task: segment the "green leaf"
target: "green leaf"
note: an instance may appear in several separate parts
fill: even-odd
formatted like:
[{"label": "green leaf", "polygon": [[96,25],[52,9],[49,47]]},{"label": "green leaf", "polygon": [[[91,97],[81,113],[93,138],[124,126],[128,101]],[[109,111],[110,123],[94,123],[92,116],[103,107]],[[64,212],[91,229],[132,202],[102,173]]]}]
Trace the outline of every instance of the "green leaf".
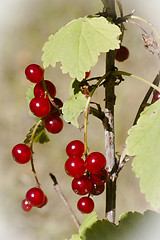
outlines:
[{"label": "green leaf", "polygon": [[141,213],[135,212],[130,212],[124,215],[118,226],[115,225],[111,223],[105,219],[96,221],[88,228],[84,231],[82,236],[81,237],[82,240],[143,240],[141,239],[149,240],[153,239],[155,240],[159,240],[160,238],[160,227],[159,229],[160,221],[160,214],[151,211],[147,211],[142,215]]},{"label": "green leaf", "polygon": [[35,84],[33,84],[29,86],[26,92],[26,98],[28,103],[30,103],[31,100],[35,97],[34,94],[34,90]]},{"label": "green leaf", "polygon": [[85,72],[89,71],[93,65],[94,66],[97,63],[99,54],[102,52],[107,52],[110,50],[119,49],[119,42],[118,37],[121,33],[119,28],[114,24],[109,23],[104,17],[97,17],[89,18],[85,17],[74,20],[70,22],[59,30],[56,34],[50,36],[48,42],[46,42],[43,48],[44,54],[43,52],[42,58],[44,69],[50,65],[55,68],[56,62],[60,61],[62,65],[62,73],[68,73],[73,78],[75,78],[81,81],[85,76]]},{"label": "green leaf", "polygon": [[[40,125],[39,125],[35,133],[34,137],[33,142],[38,142],[42,144],[46,142],[50,141],[46,133],[45,129],[44,124]],[[25,144],[29,144],[31,139],[32,134],[36,125],[36,124],[31,128],[30,128],[29,132],[28,132],[24,141]]]},{"label": "green leaf", "polygon": [[92,213],[86,216],[83,221],[79,229],[79,232],[80,236],[84,236],[83,235],[87,228],[89,228],[93,223],[97,221],[97,216],[96,212],[92,212]]},{"label": "green leaf", "polygon": [[160,100],[159,100],[153,104],[149,107],[143,112],[142,112],[140,117],[136,125],[131,128],[128,133],[129,135],[126,142],[127,144],[127,155],[131,156],[135,156],[132,165],[134,173],[136,177],[140,178],[140,186],[141,192],[145,194],[146,201],[150,202],[151,206],[155,209],[160,208],[160,189],[159,185],[160,181]]},{"label": "green leaf", "polygon": [[78,128],[79,126],[78,122],[77,121],[78,116],[79,118],[80,113],[82,113],[85,109],[87,101],[87,100],[84,95],[80,92],[75,95],[74,94],[71,98],[67,99],[63,106],[62,110],[63,116],[63,118],[66,122],[71,123]]},{"label": "green leaf", "polygon": [[80,234],[75,234],[71,236],[73,237],[69,240],[81,240],[80,236],[78,235]]}]

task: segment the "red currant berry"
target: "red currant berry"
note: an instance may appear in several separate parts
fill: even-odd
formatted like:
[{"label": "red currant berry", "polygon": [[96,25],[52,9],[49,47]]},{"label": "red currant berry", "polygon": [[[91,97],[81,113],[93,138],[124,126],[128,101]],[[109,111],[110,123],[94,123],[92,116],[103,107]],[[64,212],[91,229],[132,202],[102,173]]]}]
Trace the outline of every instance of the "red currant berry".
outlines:
[{"label": "red currant berry", "polygon": [[58,108],[64,107],[63,106],[63,102],[58,98],[54,98],[54,101]]},{"label": "red currant berry", "polygon": [[128,59],[129,55],[129,50],[124,46],[120,46],[120,47],[117,51],[115,59],[120,62],[122,62],[127,59]]},{"label": "red currant berry", "polygon": [[38,206],[38,208],[42,208],[43,207],[47,204],[48,200],[48,199],[45,195],[44,203],[43,201],[42,205]]},{"label": "red currant berry", "polygon": [[106,182],[108,177],[108,173],[107,173],[106,169],[101,170],[98,174],[95,174],[91,173],[90,175],[90,179],[93,184],[101,185],[102,184]]},{"label": "red currant berry", "polygon": [[106,163],[106,159],[104,155],[98,152],[93,152],[89,154],[86,159],[85,162],[86,169],[91,173],[98,174],[101,170],[101,169],[105,167]]},{"label": "red currant berry", "polygon": [[31,64],[27,66],[25,70],[25,74],[28,80],[34,83],[37,83],[42,81],[44,77],[44,72],[43,67],[42,69],[39,65],[35,64]]},{"label": "red currant berry", "polygon": [[105,188],[104,184],[99,185],[93,184],[93,186],[90,192],[90,194],[95,195],[100,195],[102,192],[103,194],[103,192]]},{"label": "red currant berry", "polygon": [[29,211],[33,208],[32,207],[29,203],[27,199],[24,199],[22,202],[22,206],[23,210],[28,212]]},{"label": "red currant berry", "polygon": [[69,160],[68,158],[65,164],[65,170],[68,175],[75,178],[79,178],[80,177],[84,174],[85,170],[85,164],[82,158],[81,158],[77,156],[73,157],[70,157]]},{"label": "red currant berry", "polygon": [[30,103],[30,110],[38,117],[43,118],[47,116],[50,112],[51,111],[51,107],[50,103],[47,99],[43,98],[36,97],[32,99]]},{"label": "red currant berry", "polygon": [[94,208],[94,202],[91,198],[87,197],[83,197],[81,198],[80,198],[77,204],[77,207],[79,210],[80,211],[83,213],[88,214],[92,212]]},{"label": "red currant berry", "polygon": [[35,188],[32,188],[29,190],[28,191],[26,194],[26,198],[29,202],[31,206],[37,206],[37,207],[42,205],[43,204],[45,200],[45,196],[42,190],[39,188],[33,187]]},{"label": "red currant berry", "polygon": [[84,150],[84,146],[83,142],[82,142],[79,140],[74,140],[72,141],[68,144],[66,148],[66,152],[69,157],[73,156],[77,156],[81,157],[83,154]]},{"label": "red currant berry", "polygon": [[153,98],[153,103],[160,99],[160,92],[156,91],[154,91]]},{"label": "red currant berry", "polygon": [[57,115],[59,114],[54,113],[52,114],[48,117],[45,119],[45,127],[50,133],[55,134],[59,133],[62,129],[63,127],[63,123],[62,119]]},{"label": "red currant berry", "polygon": [[13,147],[12,151],[12,155],[15,161],[21,164],[25,164],[26,163],[31,159],[32,153],[30,148],[26,145],[21,143],[22,144],[18,144]]},{"label": "red currant berry", "polygon": [[85,79],[87,79],[90,75],[91,71],[87,72],[85,74]]},{"label": "red currant berry", "polygon": [[85,195],[89,193],[91,191],[92,187],[92,183],[88,177],[86,176],[82,176],[79,178],[74,178],[72,182],[72,188],[75,193],[81,195]]},{"label": "red currant berry", "polygon": [[[45,90],[44,90],[42,81],[38,83],[37,83],[34,88],[34,93],[35,97],[43,97],[44,99],[45,95]],[[43,81],[45,82],[46,88],[49,94],[52,98],[54,98],[56,94],[56,89],[55,85],[51,82],[47,80]],[[48,98],[47,95],[46,98]]]}]

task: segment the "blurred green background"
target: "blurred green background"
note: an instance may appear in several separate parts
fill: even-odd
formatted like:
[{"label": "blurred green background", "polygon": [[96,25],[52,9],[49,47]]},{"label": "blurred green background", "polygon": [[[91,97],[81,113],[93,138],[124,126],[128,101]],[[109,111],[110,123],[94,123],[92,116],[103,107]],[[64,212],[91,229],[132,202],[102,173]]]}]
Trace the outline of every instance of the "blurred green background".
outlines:
[{"label": "blurred green background", "polygon": [[[55,239],[62,240],[66,238],[70,238],[71,234],[78,232],[64,205],[53,188],[52,182],[48,174],[50,171],[55,174],[63,191],[74,210],[77,216],[82,221],[83,217],[76,208],[76,204],[79,197],[74,194],[71,189],[71,179],[64,172],[64,163],[67,158],[65,151],[66,146],[71,140],[78,139],[83,140],[83,131],[79,131],[74,127],[65,123],[63,131],[56,136],[50,135],[50,143],[42,145],[35,144],[35,166],[43,189],[48,198],[48,203],[45,208],[39,209],[35,208],[29,213],[24,212],[21,208],[21,202],[29,188],[35,186],[35,181],[33,177],[29,163],[22,166],[13,161],[11,154],[11,150],[14,145],[23,141],[28,130],[35,122],[33,118],[28,114],[27,103],[25,97],[26,90],[30,84],[25,78],[24,74],[24,70],[27,65],[31,63],[35,63],[42,64],[41,59],[43,45],[47,40],[49,35],[56,32],[60,27],[75,18],[82,17],[86,15],[95,13],[102,10],[102,5],[101,1],[86,0],[45,0],[47,1],[39,0],[29,1],[19,0],[0,0],[1,9],[0,18],[0,78],[1,82],[0,93],[1,98],[0,105],[1,110],[0,127],[0,154],[1,158],[0,177],[0,239],[25,240],[51,240]],[[127,135],[127,131],[131,126],[138,108],[148,87],[134,79],[126,77],[124,82],[116,89],[117,96],[116,115],[115,120],[117,152],[121,153]],[[120,69],[128,71],[152,81],[158,71],[159,65],[159,61],[157,57],[145,50],[141,36],[141,31],[134,25],[126,24],[127,31],[124,40],[123,44],[129,48],[130,56],[126,62],[117,64]],[[131,159],[119,175],[117,190],[117,222],[119,215],[129,210],[142,212],[150,207],[145,201],[144,197],[140,192],[138,183],[139,181],[135,179],[131,170]],[[146,1],[142,0],[129,1],[123,0],[124,12],[126,14],[130,13],[135,8],[135,14],[147,19],[160,31],[159,18],[159,0]],[[57,91],[57,96],[64,101],[69,97],[68,90],[71,79],[67,74],[63,75],[60,69],[60,63],[54,70],[50,66],[45,73],[45,78],[51,80],[56,85]],[[89,146],[91,151],[100,151],[104,154],[104,133],[100,121],[90,117],[88,138]],[[92,71],[91,76],[95,76],[104,74],[105,68],[105,55],[103,54],[99,57],[99,61]],[[96,205],[95,210],[100,218],[104,218],[104,210],[105,194],[94,198]],[[96,92],[96,100],[103,102],[103,89]],[[143,24],[144,27],[149,30],[149,27]],[[82,121],[80,118],[80,124],[82,125]]]}]

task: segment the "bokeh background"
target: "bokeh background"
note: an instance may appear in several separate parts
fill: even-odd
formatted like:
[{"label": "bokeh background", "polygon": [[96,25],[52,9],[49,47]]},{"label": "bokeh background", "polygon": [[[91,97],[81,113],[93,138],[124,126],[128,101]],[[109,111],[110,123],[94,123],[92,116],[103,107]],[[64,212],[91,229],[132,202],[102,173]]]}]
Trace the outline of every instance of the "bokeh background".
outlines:
[{"label": "bokeh background", "polygon": [[[65,151],[66,146],[72,139],[79,139],[83,140],[83,132],[70,125],[64,124],[64,128],[62,132],[55,136],[49,135],[51,141],[47,144],[42,145],[36,144],[34,148],[35,154],[35,165],[42,187],[48,198],[48,203],[44,208],[40,209],[35,208],[29,213],[24,212],[21,208],[21,202],[29,188],[35,186],[35,181],[33,177],[29,163],[22,166],[13,161],[11,154],[11,150],[14,145],[23,141],[28,130],[36,122],[28,113],[27,102],[25,98],[25,94],[30,83],[25,79],[24,72],[25,67],[31,63],[35,63],[42,64],[41,59],[43,45],[47,40],[49,35],[56,32],[57,30],[72,19],[95,13],[102,10],[102,5],[101,1],[85,0],[45,0],[47,1],[39,0],[29,1],[19,0],[0,0],[0,98],[1,96],[0,105],[1,114],[0,123],[0,195],[0,239],[5,240],[21,240],[45,240],[62,239],[70,238],[72,233],[76,233],[77,230],[65,207],[54,190],[52,182],[48,175],[50,171],[56,175],[62,190],[66,196],[76,215],[81,221],[83,217],[76,208],[76,204],[79,198],[71,190],[71,179],[64,172],[64,163],[67,158]],[[117,98],[115,123],[116,127],[116,151],[121,154],[128,130],[132,124],[138,107],[141,102],[148,87],[137,80],[126,77],[124,82],[116,88]],[[159,64],[158,58],[145,50],[141,35],[141,31],[134,25],[129,23],[125,25],[127,29],[123,44],[129,48],[130,56],[126,62],[117,64],[120,69],[128,71],[152,81],[158,72]],[[122,213],[129,211],[138,211],[143,212],[147,209],[151,209],[149,204],[146,203],[144,196],[140,193],[139,186],[139,180],[134,178],[131,168],[131,159],[119,175],[117,189],[117,220]],[[147,19],[160,31],[159,16],[159,0],[146,1],[144,0],[136,0],[132,1],[123,0],[124,13],[128,14],[135,8],[135,14]],[[57,96],[64,101],[69,97],[68,89],[71,79],[67,74],[63,75],[60,69],[60,64],[54,69],[49,67],[45,73],[45,78],[51,80],[56,85],[57,91]],[[100,121],[89,117],[89,129],[88,140],[91,151],[100,151],[104,154],[104,133]],[[101,54],[99,61],[95,67],[91,69],[91,76],[95,76],[104,74],[105,68],[105,55]],[[100,218],[104,218],[104,211],[105,193],[95,199],[96,206],[95,210]],[[97,101],[101,101],[103,106],[103,89],[96,92],[96,97]],[[149,27],[143,24],[144,28],[150,31]]]}]

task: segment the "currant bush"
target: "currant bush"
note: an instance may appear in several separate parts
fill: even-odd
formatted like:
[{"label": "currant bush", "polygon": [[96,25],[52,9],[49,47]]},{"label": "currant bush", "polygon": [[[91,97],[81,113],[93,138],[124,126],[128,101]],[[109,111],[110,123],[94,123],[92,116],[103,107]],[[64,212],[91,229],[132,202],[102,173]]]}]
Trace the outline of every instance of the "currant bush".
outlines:
[{"label": "currant bush", "polygon": [[52,114],[45,119],[45,127],[47,130],[49,132],[53,134],[57,134],[58,133],[62,130],[63,126],[63,122],[61,118],[55,113]]},{"label": "currant bush", "polygon": [[104,184],[98,184],[100,185],[95,184],[94,183],[90,192],[91,195],[96,195],[94,196],[102,194],[104,192],[105,186]]},{"label": "currant bush", "polygon": [[84,146],[83,142],[82,142],[79,140],[74,140],[72,141],[68,144],[66,148],[66,152],[69,157],[76,156],[82,157],[81,156],[83,155],[84,151]]},{"label": "currant bush", "polygon": [[[44,97],[48,98],[46,95],[45,91],[42,80],[41,82],[37,83],[34,88],[34,96],[36,97],[40,97],[44,98]],[[51,97],[51,98],[55,99],[54,98],[56,94],[56,88],[54,84],[50,81],[46,80],[44,80],[45,85],[48,93]]]},{"label": "currant bush", "polygon": [[85,164],[83,159],[77,156],[72,157],[68,158],[65,164],[65,170],[68,175],[72,177],[77,178],[81,177],[85,172],[86,168],[85,170]]},{"label": "currant bush", "polygon": [[101,170],[98,174],[95,174],[91,173],[90,175],[90,179],[93,184],[101,185],[102,184],[106,182],[108,177],[108,174],[106,169]]},{"label": "currant bush", "polygon": [[90,193],[90,192],[92,188],[92,183],[90,179],[86,176],[84,176],[86,175],[82,176],[79,178],[74,178],[72,181],[72,188],[75,193],[81,195],[85,195],[89,193]]},{"label": "currant bush", "polygon": [[117,51],[115,59],[120,62],[122,62],[128,59],[129,55],[129,50],[124,46],[120,46],[120,47]]},{"label": "currant bush", "polygon": [[49,114],[51,110],[51,106],[49,101],[47,99],[38,97],[36,97],[32,99],[30,103],[30,109],[34,114],[36,116],[40,118],[44,118],[45,117],[49,115],[47,114]]},{"label": "currant bush", "polygon": [[106,159],[104,155],[98,152],[94,152],[90,153],[87,157],[85,161],[85,166],[86,168],[90,173],[97,174],[106,166]]},{"label": "currant bush", "polygon": [[94,202],[91,198],[87,197],[83,197],[81,198],[80,198],[77,204],[77,207],[81,213],[89,214],[90,213],[94,210]]},{"label": "currant bush", "polygon": [[160,92],[156,91],[154,91],[153,96],[153,103],[160,99]]},{"label": "currant bush", "polygon": [[31,210],[32,208],[32,207],[28,201],[29,200],[25,199],[22,201],[22,209],[27,212]]},{"label": "currant bush", "polygon": [[36,206],[36,207],[40,206],[44,203],[45,199],[45,196],[43,192],[40,188],[35,187],[30,189],[29,189],[27,193],[26,194],[26,198],[28,202],[29,202],[31,206]]}]

